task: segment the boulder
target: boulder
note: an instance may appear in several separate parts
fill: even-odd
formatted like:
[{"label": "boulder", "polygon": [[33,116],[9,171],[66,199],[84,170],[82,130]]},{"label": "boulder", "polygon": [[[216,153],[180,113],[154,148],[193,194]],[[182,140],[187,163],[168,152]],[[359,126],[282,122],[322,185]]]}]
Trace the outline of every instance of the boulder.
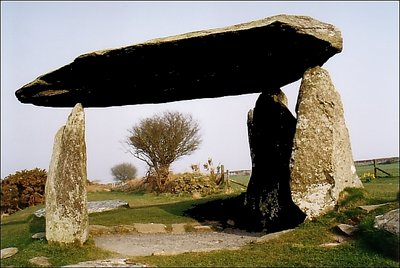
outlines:
[{"label": "boulder", "polygon": [[305,216],[292,201],[289,182],[290,178],[289,164],[296,123],[296,120],[286,106],[284,93],[280,91],[280,93],[272,95],[266,93],[262,93],[257,100],[254,110],[249,112],[248,117],[248,131],[250,148],[252,163],[252,171],[245,198],[245,204],[248,220],[253,221],[251,229],[256,230],[264,230],[270,232],[274,232],[295,227],[304,220]]},{"label": "boulder", "polygon": [[348,131],[346,127],[342,102],[339,94],[332,83],[328,72],[318,66],[306,71],[302,80],[296,109],[297,115],[296,131],[294,137],[291,159],[291,188],[293,200],[303,212],[307,213],[307,218],[312,219],[335,207],[339,197],[339,193],[347,187],[363,187],[361,182],[357,175],[353,160]]},{"label": "boulder", "polygon": [[86,183],[87,179],[86,160],[85,128],[84,111],[81,104],[77,104],[72,111],[68,118],[66,125],[60,128],[55,137],[54,146],[45,189],[46,195],[46,238],[50,243],[54,242],[59,243],[74,243],[82,245],[88,239],[88,217],[87,204]]},{"label": "boulder", "polygon": [[376,216],[374,222],[374,226],[375,228],[384,230],[395,235],[399,236],[399,209],[395,209],[388,212],[382,215]]},{"label": "boulder", "polygon": [[84,107],[103,107],[150,103],[162,103],[174,101],[264,92],[276,93],[274,90],[301,78],[304,72],[310,67],[322,65],[331,57],[342,50],[342,39],[340,31],[334,26],[306,16],[278,15],[258,20],[216,29],[211,29],[151,40],[146,42],[115,49],[97,51],[79,56],[73,62],[40,77],[16,91],[17,98],[23,103],[54,107],[72,107],[77,103],[82,103]]}]

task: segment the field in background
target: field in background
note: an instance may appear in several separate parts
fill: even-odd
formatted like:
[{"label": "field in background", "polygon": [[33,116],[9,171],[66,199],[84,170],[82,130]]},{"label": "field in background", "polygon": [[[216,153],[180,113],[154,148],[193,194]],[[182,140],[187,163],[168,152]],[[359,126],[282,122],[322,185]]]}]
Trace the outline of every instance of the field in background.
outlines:
[{"label": "field in background", "polygon": [[[163,267],[168,266],[241,266],[341,266],[348,267],[352,266],[393,267],[398,267],[400,263],[387,253],[398,249],[398,241],[394,244],[384,236],[373,230],[372,225],[374,217],[398,206],[399,178],[399,163],[390,164],[378,164],[379,168],[391,173],[392,177],[379,177],[364,183],[367,197],[356,191],[354,201],[346,202],[346,206],[339,211],[335,211],[315,221],[304,223],[293,231],[284,235],[278,239],[259,244],[251,244],[238,250],[232,251],[223,250],[209,253],[191,253],[174,256],[156,256],[136,258],[132,261]],[[2,219],[1,224],[1,248],[18,247],[19,251],[14,257],[0,261],[2,266],[28,267],[30,258],[41,256],[46,256],[55,267],[90,260],[114,257],[112,253],[103,251],[95,247],[92,237],[83,247],[49,245],[44,241],[30,239],[32,235],[45,229],[43,218],[39,219],[33,216],[33,212],[42,207],[42,205],[25,209]],[[189,195],[180,196],[168,194],[128,193],[108,191],[94,192],[88,194],[89,201],[113,199],[121,199],[129,202],[130,208],[123,208],[108,212],[91,214],[89,218],[90,224],[100,224],[109,226],[145,222],[164,223],[164,224],[193,222],[194,219],[185,214],[186,210],[194,206],[210,201],[236,195],[245,189],[241,186],[232,184],[238,191],[230,195],[221,194],[195,199]],[[337,223],[346,223],[357,219],[363,227],[356,240],[337,247],[327,248],[321,247],[320,244],[334,242],[333,234]],[[373,204],[391,202],[389,205],[368,214],[355,207],[361,204]],[[361,177],[364,173],[373,171],[373,165],[357,165],[357,172]],[[231,175],[230,178],[242,184],[248,184],[249,176],[235,176]]]}]

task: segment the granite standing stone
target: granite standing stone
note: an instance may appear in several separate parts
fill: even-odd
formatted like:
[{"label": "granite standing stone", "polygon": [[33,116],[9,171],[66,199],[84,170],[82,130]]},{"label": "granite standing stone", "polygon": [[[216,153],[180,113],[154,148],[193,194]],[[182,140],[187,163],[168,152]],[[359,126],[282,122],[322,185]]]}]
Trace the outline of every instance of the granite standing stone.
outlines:
[{"label": "granite standing stone", "polygon": [[337,204],[339,193],[347,187],[363,187],[361,182],[357,175],[353,160],[349,137],[345,122],[343,107],[340,96],[334,87],[327,71],[318,66],[308,69],[304,74],[301,85],[296,109],[297,115],[297,122],[291,158],[291,184],[292,198],[302,211],[306,213],[309,219],[316,217],[333,208]]},{"label": "granite standing stone", "polygon": [[76,104],[68,118],[66,125],[60,128],[55,137],[53,152],[48,174],[45,191],[46,193],[46,238],[49,242],[66,243],[74,243],[82,245],[88,239],[88,216],[86,186],[87,177],[86,162],[85,125],[84,111],[81,104]]}]

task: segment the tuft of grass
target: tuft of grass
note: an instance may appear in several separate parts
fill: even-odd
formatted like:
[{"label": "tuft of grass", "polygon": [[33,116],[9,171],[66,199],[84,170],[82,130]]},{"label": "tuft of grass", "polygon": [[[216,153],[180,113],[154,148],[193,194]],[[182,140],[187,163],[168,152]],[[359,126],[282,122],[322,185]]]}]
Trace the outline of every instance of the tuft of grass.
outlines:
[{"label": "tuft of grass", "polygon": [[44,240],[34,240],[30,237],[37,232],[43,232],[45,229],[45,220],[42,218],[38,218],[26,211],[35,211],[30,208],[20,212],[16,215],[9,216],[6,223],[3,221],[1,225],[1,248],[12,247],[17,247],[19,251],[16,255],[11,258],[1,260],[1,266],[31,267],[33,265],[29,263],[29,259],[40,256],[44,256],[49,258],[52,266],[60,266],[88,260],[93,260],[101,258],[115,256],[112,253],[101,250],[95,246],[93,240],[89,240],[83,247],[78,247],[74,245],[50,245]]}]

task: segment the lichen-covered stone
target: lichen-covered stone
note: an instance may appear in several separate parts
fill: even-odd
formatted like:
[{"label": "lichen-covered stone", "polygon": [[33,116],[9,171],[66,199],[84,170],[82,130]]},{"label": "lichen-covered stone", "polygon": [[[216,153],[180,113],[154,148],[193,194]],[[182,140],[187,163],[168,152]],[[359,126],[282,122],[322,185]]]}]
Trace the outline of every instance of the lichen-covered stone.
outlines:
[{"label": "lichen-covered stone", "polygon": [[87,177],[86,162],[85,125],[84,111],[81,104],[77,104],[72,111],[68,118],[66,125],[60,128],[55,137],[52,157],[49,169],[45,192],[46,192],[46,238],[49,242],[82,244],[88,239],[88,216],[86,186]]},{"label": "lichen-covered stone", "polygon": [[297,115],[297,122],[291,158],[291,188],[293,200],[310,219],[320,215],[331,209],[337,204],[339,193],[347,187],[363,187],[357,175],[353,160],[348,131],[346,127],[342,102],[339,94],[334,87],[327,71],[318,66],[308,69],[304,74],[301,85],[296,109]]},{"label": "lichen-covered stone", "polygon": [[334,26],[306,16],[278,15],[258,20],[216,29],[210,29],[157,39],[116,49],[97,51],[79,56],[73,62],[47,74],[42,75],[16,92],[16,96],[21,102],[44,106],[61,107],[71,107],[79,102],[86,107],[101,107],[151,103],[162,103],[174,101],[264,92],[275,93],[273,90],[298,80],[309,67],[323,64],[331,57],[342,50],[342,39],[340,31]]},{"label": "lichen-covered stone", "polygon": [[252,171],[246,194],[245,203],[246,211],[248,212],[247,219],[253,221],[251,229],[272,232],[295,227],[304,220],[305,216],[293,202],[291,196],[289,185],[290,175],[289,164],[296,121],[286,106],[284,94],[280,90],[278,94],[271,94],[262,93],[256,103],[254,110],[249,112],[248,117],[248,128],[249,140],[252,163]]},{"label": "lichen-covered stone", "polygon": [[395,209],[388,212],[382,215],[375,216],[374,225],[375,228],[384,230],[395,235],[399,236],[399,215],[400,211],[399,209]]}]

